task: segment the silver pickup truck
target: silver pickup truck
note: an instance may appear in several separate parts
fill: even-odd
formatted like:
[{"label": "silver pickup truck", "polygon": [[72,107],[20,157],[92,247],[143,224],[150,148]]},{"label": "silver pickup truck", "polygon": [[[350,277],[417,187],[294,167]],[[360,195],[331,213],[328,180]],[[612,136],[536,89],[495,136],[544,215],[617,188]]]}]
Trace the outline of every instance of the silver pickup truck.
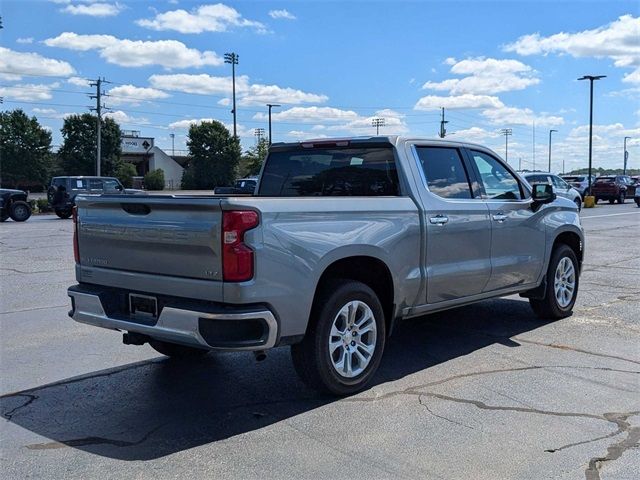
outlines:
[{"label": "silver pickup truck", "polygon": [[528,298],[535,314],[552,320],[570,315],[576,298],[585,242],[576,204],[555,196],[549,184],[530,186],[491,150],[475,144],[391,136],[368,138],[333,139],[272,145],[253,196],[140,196],[106,195],[78,197],[74,244],[77,284],[67,290],[73,304],[69,315],[78,322],[121,331],[127,344],[149,344],[159,352],[174,357],[197,357],[213,350],[253,350],[259,358],[269,349],[290,344],[295,369],[309,386],[343,396],[364,389],[380,364],[387,339],[397,321],[483,300],[517,293]]}]

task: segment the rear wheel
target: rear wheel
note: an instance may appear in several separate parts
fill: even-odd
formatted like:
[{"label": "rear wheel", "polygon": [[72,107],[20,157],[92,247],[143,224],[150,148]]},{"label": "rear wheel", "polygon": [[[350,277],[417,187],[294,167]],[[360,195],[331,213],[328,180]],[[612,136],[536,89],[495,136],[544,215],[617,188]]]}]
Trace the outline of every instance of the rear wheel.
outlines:
[{"label": "rear wheel", "polygon": [[70,218],[72,214],[72,210],[70,209],[55,209],[55,213],[58,217],[62,219],[66,219]]},{"label": "rear wheel", "polygon": [[179,359],[195,359],[205,357],[209,352],[209,350],[186,346],[158,340],[149,341],[150,346],[158,352],[169,357]]},{"label": "rear wheel", "polygon": [[381,361],[386,338],[384,314],[379,299],[371,288],[361,282],[346,280],[336,280],[325,285],[316,300],[308,329],[302,342],[291,347],[292,359],[297,373],[306,384],[317,390],[337,395],[350,395],[364,389],[371,380]]},{"label": "rear wheel", "polygon": [[27,202],[21,201],[15,201],[11,204],[10,211],[10,216],[14,221],[18,222],[22,222],[27,220],[31,215],[32,211],[30,206]]},{"label": "rear wheel", "polygon": [[618,197],[618,203],[620,204],[624,204],[625,202],[626,196],[625,192],[620,192],[620,193]]},{"label": "rear wheel", "polygon": [[545,299],[530,299],[530,305],[537,316],[543,319],[559,319],[571,315],[577,296],[579,281],[579,268],[577,258],[573,250],[568,246],[564,244],[560,244],[554,251],[549,265],[546,277]]}]

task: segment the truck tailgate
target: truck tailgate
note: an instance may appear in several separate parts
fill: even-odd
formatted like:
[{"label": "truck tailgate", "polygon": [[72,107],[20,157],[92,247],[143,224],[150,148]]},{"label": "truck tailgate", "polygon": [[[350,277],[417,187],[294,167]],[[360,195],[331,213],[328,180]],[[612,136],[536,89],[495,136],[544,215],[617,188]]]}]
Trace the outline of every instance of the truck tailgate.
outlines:
[{"label": "truck tailgate", "polygon": [[102,195],[78,197],[76,201],[78,208],[78,236],[80,260],[80,265],[127,271],[196,279],[222,280],[221,261],[221,230],[222,214],[220,197]]}]

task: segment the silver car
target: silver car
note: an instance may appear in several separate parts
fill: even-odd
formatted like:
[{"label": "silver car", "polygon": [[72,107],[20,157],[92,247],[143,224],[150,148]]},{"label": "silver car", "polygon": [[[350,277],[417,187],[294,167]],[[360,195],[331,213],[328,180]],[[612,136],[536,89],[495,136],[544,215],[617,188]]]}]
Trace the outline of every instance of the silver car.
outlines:
[{"label": "silver car", "polygon": [[[584,174],[585,175],[561,175],[560,177],[568,183],[574,188],[579,191],[583,198],[587,195],[588,189],[588,180],[587,182],[588,175]],[[596,177],[595,175],[591,175],[591,185],[595,181]]]},{"label": "silver car", "polygon": [[542,183],[552,185],[554,193],[558,196],[566,198],[574,202],[580,211],[582,204],[582,196],[580,192],[574,188],[558,175],[542,172],[523,173],[524,178],[531,184]]}]

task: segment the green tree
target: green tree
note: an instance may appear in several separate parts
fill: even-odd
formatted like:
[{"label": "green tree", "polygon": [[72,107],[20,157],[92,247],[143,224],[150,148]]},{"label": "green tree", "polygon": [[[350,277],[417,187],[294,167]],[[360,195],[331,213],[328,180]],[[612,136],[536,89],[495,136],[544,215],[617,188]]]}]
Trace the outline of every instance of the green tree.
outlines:
[{"label": "green tree", "polygon": [[46,185],[52,166],[52,155],[50,151],[51,143],[51,133],[40,125],[35,117],[29,118],[22,109],[17,109],[12,111],[0,113],[0,176],[2,183],[15,188],[20,185]]},{"label": "green tree", "polygon": [[118,178],[125,188],[131,188],[133,184],[133,177],[137,175],[137,171],[134,165],[130,163],[121,160],[116,162],[116,166],[114,169],[114,176]]},{"label": "green tree", "polygon": [[267,139],[262,138],[255,145],[245,152],[241,159],[240,158],[239,173],[240,177],[244,177],[256,175],[260,172],[263,162],[268,152],[269,143]]},{"label": "green tree", "polygon": [[[97,116],[86,113],[81,115],[73,115],[66,117],[62,128],[63,144],[59,152],[60,159],[62,168],[67,175],[96,175],[96,149],[97,127]],[[102,159],[101,170],[101,175],[114,175],[117,164],[121,151],[120,126],[112,118],[104,118],[102,122],[101,135],[101,155]]]},{"label": "green tree", "polygon": [[165,185],[165,181],[164,172],[162,169],[157,169],[147,173],[144,177],[144,183],[145,189],[150,190],[163,190]]},{"label": "green tree", "polygon": [[217,186],[227,186],[232,184],[235,179],[235,175],[241,154],[239,141],[231,136],[229,132],[222,123],[215,121],[203,122],[197,125],[191,125],[188,136],[187,144],[191,157],[189,171],[183,175],[183,189],[212,189]]}]

